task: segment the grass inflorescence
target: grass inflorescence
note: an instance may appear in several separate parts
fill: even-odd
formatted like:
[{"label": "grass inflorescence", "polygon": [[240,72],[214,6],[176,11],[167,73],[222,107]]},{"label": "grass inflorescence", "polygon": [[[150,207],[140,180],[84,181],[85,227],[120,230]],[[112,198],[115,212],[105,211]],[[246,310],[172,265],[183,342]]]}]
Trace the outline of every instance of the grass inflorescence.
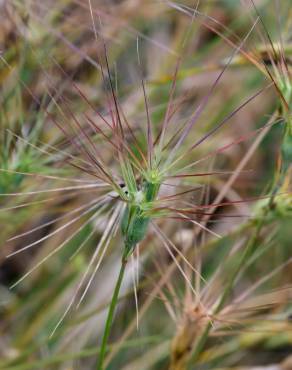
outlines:
[{"label": "grass inflorescence", "polygon": [[292,144],[291,13],[289,1],[153,1],[104,2],[97,0],[26,1],[14,0],[0,4],[0,80],[1,84],[0,143],[0,204],[1,240],[0,267],[1,314],[0,369],[78,369],[121,370],[247,369],[268,365],[287,370],[291,363],[291,298]]}]

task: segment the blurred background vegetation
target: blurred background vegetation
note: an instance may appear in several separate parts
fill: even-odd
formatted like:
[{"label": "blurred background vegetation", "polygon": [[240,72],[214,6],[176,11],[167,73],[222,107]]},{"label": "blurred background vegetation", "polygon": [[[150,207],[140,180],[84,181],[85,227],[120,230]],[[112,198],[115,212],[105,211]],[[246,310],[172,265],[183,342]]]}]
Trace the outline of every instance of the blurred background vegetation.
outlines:
[{"label": "blurred background vegetation", "polygon": [[[192,161],[198,160],[231,143],[228,149],[211,156],[195,167],[198,173],[214,171],[215,175],[185,178],[175,192],[197,187],[186,199],[199,204],[222,204],[209,209],[210,216],[194,216],[194,221],[205,223],[219,238],[199,228],[197,224],[167,218],[156,221],[193,266],[202,271],[201,281],[183,260],[181,266],[200,294],[200,299],[194,296],[185,279],[157,237],[151,231],[140,247],[139,268],[129,270],[123,285],[107,358],[107,370],[180,369],[292,369],[291,246],[292,235],[291,152],[283,152],[284,132],[291,118],[292,86],[283,77],[281,65],[291,72],[292,52],[292,11],[290,0],[239,1],[235,0],[202,0],[194,14],[195,1],[172,2],[149,0],[92,0],[92,7],[97,27],[106,44],[112,77],[123,113],[139,136],[147,120],[140,80],[141,71],[145,77],[151,117],[155,133],[159,131],[167,108],[177,57],[181,58],[175,97],[180,109],[175,117],[178,123],[189,117],[234,52],[233,57],[202,115],[183,144],[187,147],[193,144],[263,87],[273,84],[243,107],[191,154]],[[105,259],[81,305],[71,310],[51,337],[52,332],[65,311],[87,266],[106,225],[106,219],[93,220],[76,233],[84,221],[79,220],[58,231],[93,195],[79,180],[89,178],[67,160],[76,153],[62,129],[77,118],[85,128],[87,116],[96,119],[95,109],[110,117],[107,107],[107,87],[101,77],[100,63],[105,66],[103,43],[95,40],[88,1],[83,0],[1,0],[0,5],[0,225],[0,369],[94,369],[100,339],[120,260],[121,249],[119,231],[111,243]],[[140,327],[136,328],[136,312],[131,270],[139,275],[137,290]],[[113,162],[113,151],[103,148],[103,138],[97,135],[93,139],[109,165]],[[8,258],[9,254],[37,241],[36,245]],[[11,289],[13,284],[34,268],[33,272]],[[137,54],[137,39],[142,68],[140,72]],[[272,191],[278,195],[273,202],[267,197]],[[214,309],[227,291],[219,310]],[[51,254],[50,258],[38,267],[41,260]],[[63,242],[65,247],[52,254]],[[249,251],[244,258],[245,245]]]}]

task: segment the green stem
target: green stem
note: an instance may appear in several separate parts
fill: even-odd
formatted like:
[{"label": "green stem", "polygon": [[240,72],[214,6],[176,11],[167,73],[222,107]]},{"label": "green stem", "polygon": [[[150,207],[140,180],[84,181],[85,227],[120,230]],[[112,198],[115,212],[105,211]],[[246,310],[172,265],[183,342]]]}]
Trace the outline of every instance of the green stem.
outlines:
[{"label": "green stem", "polygon": [[107,348],[107,344],[112,324],[115,310],[118,300],[119,293],[124,275],[125,269],[127,264],[127,260],[123,258],[120,269],[119,274],[111,301],[106,321],[106,325],[105,327],[101,345],[99,357],[97,366],[97,370],[103,370],[103,364]]}]

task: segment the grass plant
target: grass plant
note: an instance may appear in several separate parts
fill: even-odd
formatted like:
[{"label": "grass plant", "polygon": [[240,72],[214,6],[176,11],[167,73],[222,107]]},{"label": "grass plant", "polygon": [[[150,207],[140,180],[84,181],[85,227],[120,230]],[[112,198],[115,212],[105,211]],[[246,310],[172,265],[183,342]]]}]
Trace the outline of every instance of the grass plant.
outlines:
[{"label": "grass plant", "polygon": [[14,0],[1,4],[0,29],[1,134],[0,141],[0,202],[1,240],[0,265],[1,316],[0,369],[13,370],[38,369],[67,369],[130,370],[253,369],[270,365],[278,369],[289,369],[291,362],[291,295],[292,147],[291,10],[288,1],[269,0],[219,1],[141,1],[106,2],[98,0],[23,1]]}]

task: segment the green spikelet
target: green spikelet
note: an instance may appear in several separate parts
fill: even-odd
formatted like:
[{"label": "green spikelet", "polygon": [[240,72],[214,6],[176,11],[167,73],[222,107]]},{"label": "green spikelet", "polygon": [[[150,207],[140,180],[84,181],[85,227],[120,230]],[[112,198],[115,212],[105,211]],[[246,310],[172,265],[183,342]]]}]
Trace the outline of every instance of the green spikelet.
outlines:
[{"label": "green spikelet", "polygon": [[147,205],[156,199],[159,190],[160,184],[158,183],[152,183],[146,181],[143,186],[143,190],[137,192],[133,202],[129,202],[125,210],[122,218],[121,227],[122,234],[124,238],[125,246],[124,254],[124,258],[127,258],[133,251],[138,243],[144,239],[147,233],[148,228],[150,220],[149,216],[145,215],[145,208],[147,208]]}]

